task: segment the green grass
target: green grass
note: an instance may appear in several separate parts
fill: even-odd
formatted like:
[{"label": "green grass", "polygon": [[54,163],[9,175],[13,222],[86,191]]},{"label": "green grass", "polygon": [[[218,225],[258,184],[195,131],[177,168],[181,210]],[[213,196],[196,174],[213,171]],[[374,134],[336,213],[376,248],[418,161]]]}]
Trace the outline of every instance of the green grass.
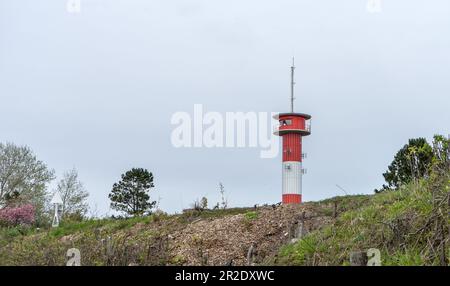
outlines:
[{"label": "green grass", "polygon": [[309,260],[313,258],[314,253],[316,253],[318,246],[317,236],[311,235],[301,240],[296,244],[288,244],[281,248],[280,253],[281,260],[278,262],[285,265],[309,265],[310,261]]},{"label": "green grass", "polygon": [[[63,265],[65,261],[65,251],[72,247],[79,248],[83,255],[83,259],[86,265],[127,265],[132,257],[143,264],[150,263],[150,259],[155,259],[152,264],[157,263],[162,259],[148,256],[148,245],[154,243],[162,235],[156,226],[165,222],[168,216],[161,213],[148,216],[122,219],[92,219],[79,222],[73,221],[62,222],[58,228],[42,229],[38,230],[28,229],[24,231],[18,228],[0,228],[0,254],[0,265]],[[108,256],[107,251],[110,247],[113,251],[113,258]],[[133,230],[138,224],[142,226],[137,230]],[[152,225],[154,227],[146,227]]]},{"label": "green grass", "polygon": [[253,220],[258,218],[258,213],[255,211],[249,211],[244,214],[245,218],[249,220]]},{"label": "green grass", "polygon": [[32,228],[28,227],[18,226],[16,227],[4,227],[0,228],[0,243],[1,241],[6,242],[4,241],[8,242],[19,236],[29,235],[36,232],[36,230]]},{"label": "green grass", "polygon": [[[316,203],[326,209],[333,205],[337,202],[339,209],[339,216],[331,225],[308,234],[305,238],[294,244],[287,245],[280,250],[277,264],[284,265],[348,265],[351,251],[365,251],[372,247],[380,250],[382,257],[382,264],[387,265],[433,265],[438,263],[438,259],[432,257],[433,251],[429,248],[428,239],[433,238],[434,228],[422,230],[423,227],[434,212],[433,195],[431,191],[432,181],[428,180],[423,180],[416,184],[411,183],[395,191],[388,191],[369,196],[350,196],[333,198]],[[444,195],[449,192],[448,187],[441,187],[440,195]],[[438,211],[444,216],[449,210]],[[447,241],[447,252],[450,253],[450,248]]]},{"label": "green grass", "polygon": [[222,209],[212,210],[208,209],[200,211],[192,210],[187,211],[182,214],[176,216],[180,219],[180,220],[186,222],[184,223],[188,223],[194,220],[199,219],[213,219],[222,217],[227,216],[242,214],[250,211],[254,209],[252,208],[228,208],[226,209]]},{"label": "green grass", "polygon": [[116,219],[90,219],[79,222],[70,221],[68,222],[62,222],[58,228],[50,229],[49,235],[57,238],[73,234],[80,232],[92,231],[96,230],[101,229],[107,232],[112,232],[127,229],[132,227],[139,223],[144,224],[148,224],[155,220],[160,220],[165,218],[168,216],[165,214],[151,214],[153,215],[130,218]]}]

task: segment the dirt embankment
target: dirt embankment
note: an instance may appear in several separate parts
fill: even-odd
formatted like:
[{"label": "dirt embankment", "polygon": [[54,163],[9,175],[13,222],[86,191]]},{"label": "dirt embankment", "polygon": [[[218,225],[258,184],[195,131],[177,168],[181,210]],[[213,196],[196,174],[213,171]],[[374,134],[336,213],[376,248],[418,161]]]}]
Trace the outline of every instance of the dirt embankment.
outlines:
[{"label": "dirt embankment", "polygon": [[211,219],[201,219],[195,220],[182,229],[176,231],[169,235],[169,251],[172,261],[178,261],[184,265],[253,265],[263,263],[277,254],[280,246],[298,238],[307,233],[329,223],[333,219],[328,216],[320,215],[316,208],[310,205],[293,205],[261,207],[246,213]]}]

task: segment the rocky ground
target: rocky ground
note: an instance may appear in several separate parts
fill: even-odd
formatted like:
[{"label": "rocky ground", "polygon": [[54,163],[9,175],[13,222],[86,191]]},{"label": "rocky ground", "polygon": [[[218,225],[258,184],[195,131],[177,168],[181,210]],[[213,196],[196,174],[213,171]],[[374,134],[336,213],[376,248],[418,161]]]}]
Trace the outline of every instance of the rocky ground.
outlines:
[{"label": "rocky ground", "polygon": [[263,263],[277,254],[280,246],[295,240],[309,232],[327,224],[332,220],[330,216],[319,215],[317,208],[310,205],[295,205],[261,207],[245,213],[210,219],[197,219],[183,228],[169,235],[169,253],[174,257],[179,259],[185,265],[251,265]]}]

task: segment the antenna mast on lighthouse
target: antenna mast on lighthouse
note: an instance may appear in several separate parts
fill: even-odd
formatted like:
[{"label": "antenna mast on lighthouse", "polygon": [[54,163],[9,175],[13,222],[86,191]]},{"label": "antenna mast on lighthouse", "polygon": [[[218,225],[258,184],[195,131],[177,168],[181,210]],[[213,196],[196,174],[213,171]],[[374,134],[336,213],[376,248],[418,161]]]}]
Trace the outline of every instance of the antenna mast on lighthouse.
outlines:
[{"label": "antenna mast on lighthouse", "polygon": [[294,78],[294,74],[295,66],[294,57],[292,58],[291,75],[291,113],[295,112],[294,111],[294,84],[295,86]]}]

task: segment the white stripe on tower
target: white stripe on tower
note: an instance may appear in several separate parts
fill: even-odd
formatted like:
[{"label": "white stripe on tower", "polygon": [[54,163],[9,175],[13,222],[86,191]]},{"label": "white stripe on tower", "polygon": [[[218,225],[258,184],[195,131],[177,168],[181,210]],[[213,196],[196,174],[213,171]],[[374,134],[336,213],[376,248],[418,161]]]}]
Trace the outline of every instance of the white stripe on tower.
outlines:
[{"label": "white stripe on tower", "polygon": [[282,173],[282,194],[285,195],[291,194],[294,195],[301,195],[302,193],[301,188],[302,190],[302,163],[297,161],[287,161],[282,163],[283,170]]}]

